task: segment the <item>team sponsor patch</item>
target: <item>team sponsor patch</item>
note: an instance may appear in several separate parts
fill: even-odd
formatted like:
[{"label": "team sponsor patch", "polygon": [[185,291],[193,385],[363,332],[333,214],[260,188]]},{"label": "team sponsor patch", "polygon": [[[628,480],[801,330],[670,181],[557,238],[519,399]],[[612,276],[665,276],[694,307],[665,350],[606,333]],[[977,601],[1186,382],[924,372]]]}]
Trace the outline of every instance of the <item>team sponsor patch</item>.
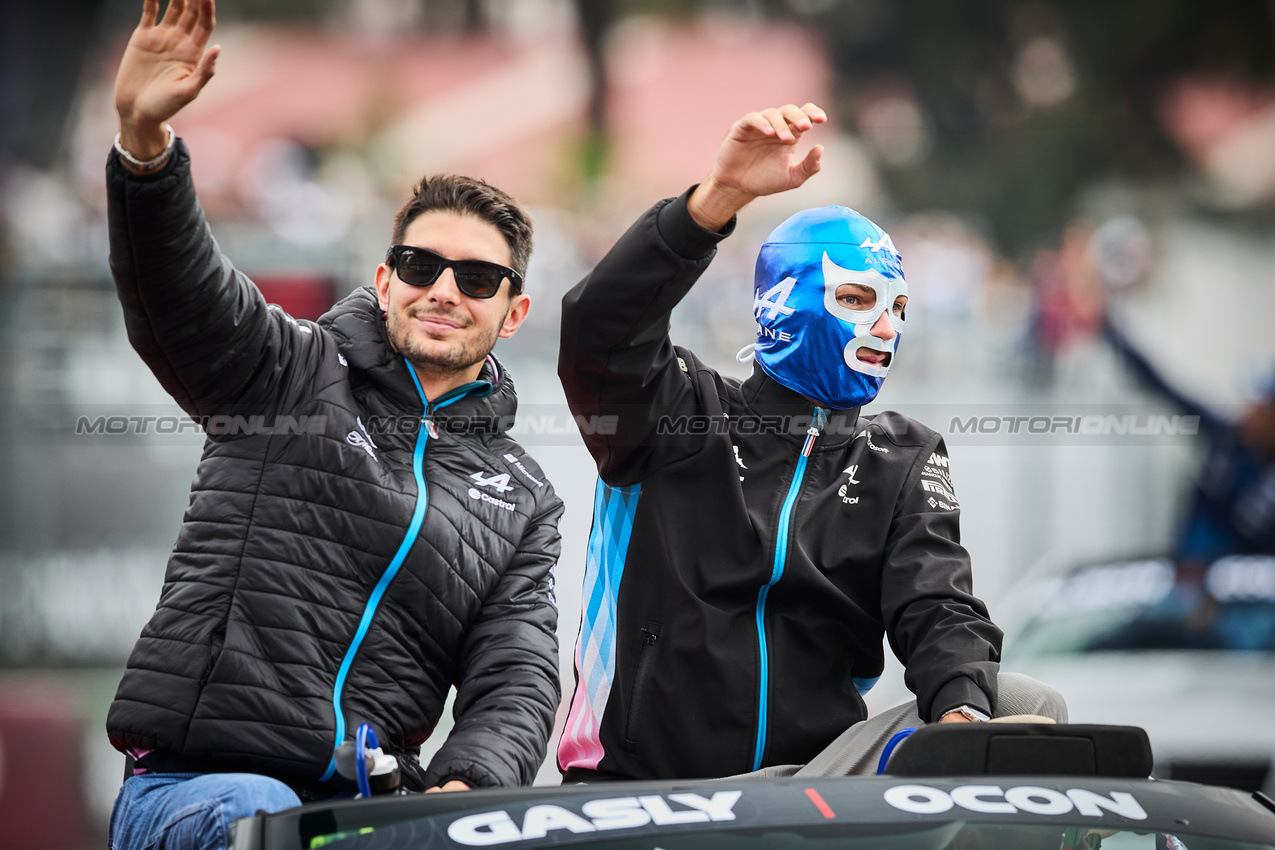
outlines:
[{"label": "team sponsor patch", "polygon": [[884,454],[889,454],[889,449],[878,446],[873,442],[871,432],[867,429],[865,429],[856,434],[855,438],[864,437],[868,448],[873,451]]},{"label": "team sponsor patch", "polygon": [[511,453],[506,453],[503,457],[508,462],[512,464],[524,477],[538,488],[543,487],[545,482],[532,475],[526,467],[516,456]]},{"label": "team sponsor patch", "polygon": [[512,512],[516,509],[516,504],[489,495],[474,488],[470,488],[467,493],[471,499],[480,500],[504,510]]},{"label": "team sponsor patch", "polygon": [[346,436],[346,442],[350,445],[363,449],[371,458],[379,463],[376,453],[378,447],[373,440],[370,434],[362,422],[360,417],[356,417],[357,430],[350,431]]},{"label": "team sponsor patch", "polygon": [[482,472],[476,472],[469,475],[469,478],[475,482],[477,486],[492,488],[498,492],[503,493],[508,492],[514,489],[510,482],[510,475],[507,473],[502,473],[498,475],[487,476]]},{"label": "team sponsor patch", "polygon": [[925,464],[921,474],[936,478],[945,483],[949,489],[953,489],[949,473],[942,469]]},{"label": "team sponsor patch", "polygon": [[923,490],[941,497],[950,502],[957,503],[956,497],[943,482],[937,481],[922,477],[920,483]]}]

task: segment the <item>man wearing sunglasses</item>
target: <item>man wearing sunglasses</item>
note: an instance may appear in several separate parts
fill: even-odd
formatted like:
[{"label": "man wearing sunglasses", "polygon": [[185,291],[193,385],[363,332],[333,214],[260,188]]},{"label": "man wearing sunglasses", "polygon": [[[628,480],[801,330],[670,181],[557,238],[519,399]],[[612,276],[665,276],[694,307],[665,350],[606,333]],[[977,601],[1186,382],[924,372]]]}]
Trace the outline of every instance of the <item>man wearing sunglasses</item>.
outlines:
[{"label": "man wearing sunglasses", "polygon": [[[332,752],[369,723],[411,791],[446,791],[530,783],[543,758],[559,695],[553,569],[559,550],[560,501],[534,461],[504,431],[517,408],[513,382],[491,353],[497,338],[513,336],[529,310],[522,283],[532,244],[531,220],[508,195],[480,181],[447,175],[424,178],[395,219],[390,248],[371,286],[355,291],[316,322],[297,321],[271,305],[217,248],[190,182],[190,154],[166,122],[197,95],[212,74],[218,48],[205,49],[213,26],[213,0],[172,0],[160,21],[157,0],[145,0],[142,19],[125,51],[115,85],[121,131],[107,165],[111,263],[131,342],[174,398],[209,434],[157,609],[136,645],[106,721],[111,742],[131,760],[112,818],[111,847],[225,847],[227,826],[237,818],[354,790],[337,771]],[[419,746],[435,729],[451,686],[456,686],[454,728],[428,766],[418,763]]]}]

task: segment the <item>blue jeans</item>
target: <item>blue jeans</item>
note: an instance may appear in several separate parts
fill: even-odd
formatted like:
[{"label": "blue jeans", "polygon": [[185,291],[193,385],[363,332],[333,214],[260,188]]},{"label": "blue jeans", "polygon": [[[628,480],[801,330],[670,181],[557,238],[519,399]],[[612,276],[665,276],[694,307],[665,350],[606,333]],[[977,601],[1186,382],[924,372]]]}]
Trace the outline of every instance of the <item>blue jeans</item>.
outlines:
[{"label": "blue jeans", "polygon": [[237,819],[251,816],[259,810],[273,812],[301,805],[300,800],[294,791],[278,780],[256,774],[193,774],[151,773],[129,778],[123,785],[114,805],[109,828],[109,847],[113,850],[223,850],[228,846],[230,825]]}]

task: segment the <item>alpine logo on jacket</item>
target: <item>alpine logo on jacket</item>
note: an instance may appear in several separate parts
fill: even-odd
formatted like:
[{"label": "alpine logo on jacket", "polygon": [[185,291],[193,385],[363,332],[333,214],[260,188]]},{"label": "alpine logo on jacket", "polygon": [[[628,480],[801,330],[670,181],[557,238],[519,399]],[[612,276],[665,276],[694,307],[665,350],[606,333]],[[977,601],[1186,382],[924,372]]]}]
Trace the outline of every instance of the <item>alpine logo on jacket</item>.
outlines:
[{"label": "alpine logo on jacket", "polygon": [[490,488],[499,493],[511,492],[514,488],[510,481],[510,475],[506,473],[489,476],[480,471],[469,475],[470,479],[474,481],[477,486],[469,488],[468,493],[471,499],[479,500],[511,512],[515,510],[515,504],[511,502],[489,495],[485,492],[479,490],[478,487]]},{"label": "alpine logo on jacket", "polygon": [[847,483],[841,485],[837,492],[843,503],[849,505],[856,504],[860,501],[858,496],[848,496],[847,492],[850,485],[856,485],[862,482],[855,477],[859,468],[859,464],[852,464],[842,471],[849,477]]},{"label": "alpine logo on jacket", "polygon": [[510,476],[507,472],[488,477],[481,471],[470,474],[470,478],[479,486],[491,488],[500,493],[508,492],[514,489],[510,482]]}]

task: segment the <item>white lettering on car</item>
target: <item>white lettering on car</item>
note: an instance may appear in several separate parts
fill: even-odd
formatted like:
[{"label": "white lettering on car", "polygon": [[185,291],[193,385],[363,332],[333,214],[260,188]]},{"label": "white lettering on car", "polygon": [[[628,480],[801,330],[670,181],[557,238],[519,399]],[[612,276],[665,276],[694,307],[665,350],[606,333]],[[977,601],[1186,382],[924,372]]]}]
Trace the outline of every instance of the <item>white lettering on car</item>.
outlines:
[{"label": "white lettering on car", "polygon": [[715,792],[709,799],[694,793],[667,794],[667,800],[687,808],[673,810],[664,797],[656,795],[589,800],[581,806],[583,817],[560,806],[545,804],[533,806],[524,814],[521,830],[506,811],[478,813],[459,818],[448,826],[448,836],[456,843],[468,846],[489,846],[545,837],[554,830],[567,830],[576,834],[608,830],[637,828],[653,823],[658,826],[735,820],[733,808],[741,796],[741,791]]},{"label": "white lettering on car", "polygon": [[949,795],[938,789],[919,785],[906,785],[889,788],[885,793],[885,801],[897,809],[918,814],[936,814],[945,812],[953,808],[953,800]]},{"label": "white lettering on car", "polygon": [[1028,786],[1021,786],[1010,789],[1005,795],[1006,800],[1020,811],[1043,815],[1060,815],[1071,811],[1073,807],[1071,800],[1061,792],[1050,789]]},{"label": "white lettering on car", "polygon": [[710,819],[706,812],[696,809],[673,811],[665,801],[663,797],[651,795],[639,797],[641,804],[651,816],[653,822],[657,825],[669,825],[687,823],[706,822]]},{"label": "white lettering on car", "polygon": [[1078,813],[1085,816],[1101,817],[1104,809],[1118,815],[1135,820],[1143,820],[1147,818],[1147,814],[1133,796],[1126,792],[1112,792],[1108,798],[1085,789],[1069,789],[1066,794],[1074,804]]},{"label": "white lettering on car", "polygon": [[635,797],[618,798],[587,801],[582,808],[583,814],[591,819],[594,827],[598,830],[605,830],[634,828],[647,825],[652,820],[650,816]]},{"label": "white lettering on car", "polygon": [[466,816],[454,821],[448,828],[448,836],[454,842],[468,846],[488,846],[522,840],[519,828],[505,811],[495,811]]},{"label": "white lettering on car", "polygon": [[997,802],[981,799],[985,797],[998,796],[1003,798],[1005,794],[999,786],[963,786],[952,790],[950,795],[954,803],[968,810],[983,813],[1006,813],[1011,814],[1016,812],[1015,806],[1008,802]]},{"label": "white lettering on car", "polygon": [[713,822],[736,819],[732,809],[741,795],[741,791],[715,792],[710,800],[697,794],[691,793],[675,793],[667,795],[670,800],[705,812]]},{"label": "white lettering on car", "polygon": [[597,831],[592,823],[565,809],[555,805],[544,804],[530,807],[525,814],[521,836],[523,840],[534,838],[543,838],[552,830],[566,829],[577,834]]},{"label": "white lettering on car", "polygon": [[[1147,813],[1130,793],[1115,791],[1106,796],[1084,789],[1070,789],[1066,792],[1034,786],[1016,786],[1003,791],[999,786],[970,785],[957,787],[948,792],[922,784],[890,787],[884,794],[885,801],[894,808],[917,814],[940,814],[958,806],[970,811],[989,814],[1015,814],[1021,812],[1040,815],[1063,815],[1074,810],[1083,816],[1102,817],[1106,811],[1133,820],[1146,820]],[[990,798],[1003,797],[1003,802]]]}]

